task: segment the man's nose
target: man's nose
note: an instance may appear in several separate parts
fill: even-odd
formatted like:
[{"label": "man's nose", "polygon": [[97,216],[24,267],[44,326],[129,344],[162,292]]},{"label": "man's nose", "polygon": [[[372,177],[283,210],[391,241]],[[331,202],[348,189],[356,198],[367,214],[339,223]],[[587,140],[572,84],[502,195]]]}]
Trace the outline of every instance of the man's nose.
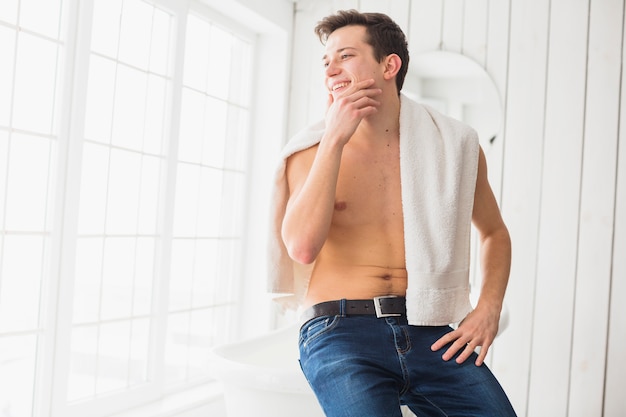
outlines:
[{"label": "man's nose", "polygon": [[333,60],[330,60],[327,65],[325,69],[325,75],[328,77],[333,76],[338,74],[340,70]]}]

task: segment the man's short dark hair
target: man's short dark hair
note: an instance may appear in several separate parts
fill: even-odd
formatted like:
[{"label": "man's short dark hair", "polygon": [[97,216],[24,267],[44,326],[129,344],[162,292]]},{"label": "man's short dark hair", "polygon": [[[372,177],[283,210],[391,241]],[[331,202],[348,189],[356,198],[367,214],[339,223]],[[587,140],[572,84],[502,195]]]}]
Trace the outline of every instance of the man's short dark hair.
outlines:
[{"label": "man's short dark hair", "polygon": [[402,62],[401,67],[396,77],[396,86],[399,93],[403,85],[408,68],[409,58],[408,45],[405,34],[399,26],[387,15],[380,13],[362,13],[355,10],[341,10],[320,20],[315,28],[315,32],[318,36],[321,42],[325,44],[330,34],[336,30],[346,26],[355,25],[365,26],[367,37],[365,41],[373,47],[374,55],[375,59],[380,62],[387,56],[391,54],[397,54],[400,58]]}]

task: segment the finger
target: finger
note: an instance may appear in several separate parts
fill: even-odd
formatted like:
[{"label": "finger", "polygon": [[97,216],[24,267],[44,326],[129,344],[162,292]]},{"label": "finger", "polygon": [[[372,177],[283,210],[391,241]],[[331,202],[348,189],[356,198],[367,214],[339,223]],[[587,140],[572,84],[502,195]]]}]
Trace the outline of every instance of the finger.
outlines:
[{"label": "finger", "polygon": [[479,352],[478,357],[475,362],[476,367],[477,366],[481,366],[484,362],[484,360],[487,354],[488,348],[489,347],[481,347]]},{"label": "finger", "polygon": [[356,100],[354,103],[356,107],[357,108],[374,107],[378,107],[380,104],[380,102],[370,97],[365,96]]},{"label": "finger", "polygon": [[474,352],[474,348],[475,348],[473,345],[468,343],[465,348],[460,355],[456,358],[456,363],[461,364],[465,362]]},{"label": "finger", "polygon": [[467,342],[464,342],[459,339],[457,339],[446,351],[442,356],[442,358],[445,362],[450,360],[461,351],[465,346],[466,349],[467,345]]},{"label": "finger", "polygon": [[377,96],[381,94],[382,90],[378,88],[367,88],[363,89],[358,89],[356,90],[343,92],[342,94],[335,97],[334,100],[345,104],[349,104],[354,103],[364,98],[372,98]]},{"label": "finger", "polygon": [[359,81],[354,77],[352,80],[352,86],[356,89],[365,89],[372,86],[376,80],[372,79],[368,79],[360,81]]},{"label": "finger", "polygon": [[333,95],[332,94],[328,94],[327,101],[327,106],[326,108],[328,112],[328,110],[333,103],[334,101]]},{"label": "finger", "polygon": [[369,79],[358,81],[355,77],[351,75],[351,85],[343,92],[337,97],[342,97],[349,96],[353,94],[361,91],[365,91],[369,90],[374,85],[375,81],[374,79]]},{"label": "finger", "polygon": [[449,343],[457,339],[456,331],[452,331],[452,332],[447,333],[431,345],[431,350],[434,351],[438,351]]}]

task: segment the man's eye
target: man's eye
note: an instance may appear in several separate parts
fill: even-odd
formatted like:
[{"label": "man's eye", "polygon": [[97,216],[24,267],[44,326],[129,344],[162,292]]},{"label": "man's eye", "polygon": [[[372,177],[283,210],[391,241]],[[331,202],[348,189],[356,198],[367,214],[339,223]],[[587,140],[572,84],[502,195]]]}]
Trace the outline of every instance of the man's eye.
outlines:
[{"label": "man's eye", "polygon": [[346,54],[344,54],[340,56],[342,57],[340,58],[344,59],[348,58],[352,55]]}]

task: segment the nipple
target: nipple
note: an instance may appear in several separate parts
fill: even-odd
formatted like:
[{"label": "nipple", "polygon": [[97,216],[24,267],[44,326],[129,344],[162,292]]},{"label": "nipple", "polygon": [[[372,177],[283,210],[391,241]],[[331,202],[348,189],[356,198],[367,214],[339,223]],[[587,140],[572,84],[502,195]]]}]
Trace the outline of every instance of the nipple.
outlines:
[{"label": "nipple", "polygon": [[347,203],[343,201],[339,201],[334,203],[334,209],[338,211],[342,211],[346,209],[347,207]]}]

